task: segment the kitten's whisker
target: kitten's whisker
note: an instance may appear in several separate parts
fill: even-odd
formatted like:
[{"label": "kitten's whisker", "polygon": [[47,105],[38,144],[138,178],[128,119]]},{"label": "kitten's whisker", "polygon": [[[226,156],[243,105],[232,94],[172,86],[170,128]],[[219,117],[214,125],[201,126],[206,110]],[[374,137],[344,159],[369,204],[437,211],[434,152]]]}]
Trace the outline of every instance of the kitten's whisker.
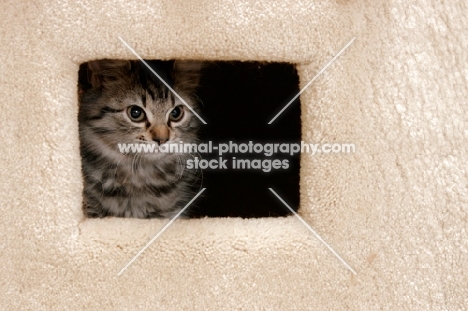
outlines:
[{"label": "kitten's whisker", "polygon": [[126,154],[122,154],[122,155],[116,165],[116,167],[114,171],[114,176],[113,178],[115,181],[116,177],[117,171],[119,165],[124,157],[126,157]]},{"label": "kitten's whisker", "polygon": [[[203,187],[203,183],[204,179],[203,171],[200,169],[201,178],[199,190],[200,189]],[[198,181],[198,179],[196,179],[194,183]]]},{"label": "kitten's whisker", "polygon": [[183,178],[185,173],[185,161],[183,161],[183,157],[181,155],[177,155],[178,161],[182,168],[182,170],[180,174],[180,178]]},{"label": "kitten's whisker", "polygon": [[[138,159],[139,163],[141,164],[144,158],[144,154],[143,153],[141,154],[140,155]],[[138,162],[137,165],[138,167]]]},{"label": "kitten's whisker", "polygon": [[136,162],[135,164],[137,158],[139,154],[140,153],[135,153],[135,155],[133,157],[131,165],[131,178],[132,184],[133,184],[136,173],[136,171],[137,167],[135,166]]},{"label": "kitten's whisker", "polygon": [[143,158],[143,153],[138,153],[135,160],[135,171],[138,171],[139,163],[141,163],[141,159]]},{"label": "kitten's whisker", "polygon": [[182,166],[182,170],[180,174],[180,178],[181,178],[187,175],[187,167],[186,169],[187,161],[188,157],[186,153],[182,152],[180,153],[176,153],[177,158],[177,162]]},{"label": "kitten's whisker", "polygon": [[[200,171],[201,179],[200,189],[201,189],[203,184],[204,178],[203,170],[200,168],[198,168],[196,172]],[[197,151],[197,154],[200,158],[201,160],[202,158],[201,154]],[[199,180],[195,179],[194,184]],[[194,157],[193,154],[192,157]]]},{"label": "kitten's whisker", "polygon": [[182,178],[184,175],[185,169],[185,165],[184,167],[185,162],[182,161],[181,155],[177,154],[176,153],[177,161],[182,167],[182,170],[180,174],[179,175],[179,176],[173,183],[177,182],[178,180],[182,179]]},{"label": "kitten's whisker", "polygon": [[[173,184],[177,182],[181,177],[181,176],[180,174],[176,174],[176,178],[177,177],[174,181],[172,181]],[[176,163],[180,163],[180,161],[178,157],[178,155],[176,155]]]}]

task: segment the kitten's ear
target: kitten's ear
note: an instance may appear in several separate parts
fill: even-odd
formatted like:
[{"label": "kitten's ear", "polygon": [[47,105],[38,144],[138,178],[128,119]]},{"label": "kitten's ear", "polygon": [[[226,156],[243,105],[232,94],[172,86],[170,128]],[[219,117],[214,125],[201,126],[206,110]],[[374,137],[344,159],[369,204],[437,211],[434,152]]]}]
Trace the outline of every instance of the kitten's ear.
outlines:
[{"label": "kitten's ear", "polygon": [[130,61],[120,60],[114,60],[105,59],[101,60],[97,60],[88,62],[88,80],[90,84],[94,87],[103,87],[108,86],[114,84],[118,81],[125,81],[128,77],[132,66]]},{"label": "kitten's ear", "polygon": [[174,81],[176,88],[180,89],[187,92],[193,92],[198,87],[200,80],[201,75],[201,71],[203,67],[203,62],[199,61],[184,61],[176,60],[174,63]]}]

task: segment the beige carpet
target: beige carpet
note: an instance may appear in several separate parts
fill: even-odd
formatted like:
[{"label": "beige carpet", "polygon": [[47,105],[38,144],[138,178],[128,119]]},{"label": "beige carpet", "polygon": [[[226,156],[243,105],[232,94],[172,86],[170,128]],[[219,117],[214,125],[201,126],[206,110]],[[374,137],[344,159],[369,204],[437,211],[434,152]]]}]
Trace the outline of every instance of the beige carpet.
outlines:
[{"label": "beige carpet", "polygon": [[[468,240],[467,236],[468,182],[468,9],[465,1],[265,1],[132,1],[36,1],[22,2],[2,1],[0,16],[1,161],[0,166],[0,309],[5,310],[342,310],[461,310],[468,309]],[[356,41],[302,96],[303,141],[318,143],[351,142],[358,148],[354,155],[303,156],[301,172],[301,215],[358,273],[353,275],[295,218],[250,220],[230,219],[179,220],[170,228],[119,277],[117,273],[167,222],[163,220],[110,219],[84,220],[81,209],[81,177],[77,123],[77,69],[81,62],[99,58],[134,58],[118,39],[119,34],[145,58],[181,58],[215,60],[263,60],[297,62],[302,87],[355,35]]]}]

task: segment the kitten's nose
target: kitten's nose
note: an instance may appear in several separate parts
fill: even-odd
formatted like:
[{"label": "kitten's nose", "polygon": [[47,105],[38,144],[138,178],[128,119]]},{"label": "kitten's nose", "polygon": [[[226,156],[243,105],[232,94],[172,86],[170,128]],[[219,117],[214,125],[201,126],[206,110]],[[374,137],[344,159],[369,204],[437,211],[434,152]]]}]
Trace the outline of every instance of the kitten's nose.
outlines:
[{"label": "kitten's nose", "polygon": [[161,145],[165,143],[166,141],[167,143],[167,138],[166,140],[160,139],[156,139],[158,138],[152,140],[156,142],[160,145]]},{"label": "kitten's nose", "polygon": [[150,131],[153,141],[158,142],[159,145],[163,144],[169,140],[169,130],[167,126],[165,125],[155,125]]}]

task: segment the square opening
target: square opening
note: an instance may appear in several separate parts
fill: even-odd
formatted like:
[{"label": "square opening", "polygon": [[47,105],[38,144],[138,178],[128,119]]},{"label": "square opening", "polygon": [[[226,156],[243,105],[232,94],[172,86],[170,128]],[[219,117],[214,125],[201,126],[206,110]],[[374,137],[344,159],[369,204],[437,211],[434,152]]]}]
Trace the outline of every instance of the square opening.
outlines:
[{"label": "square opening", "polygon": [[[211,144],[214,148],[209,152],[200,152],[191,155],[191,167],[197,171],[198,181],[192,186],[198,190],[202,187],[207,190],[188,207],[187,217],[241,217],[245,218],[268,217],[279,217],[289,215],[290,211],[267,189],[272,188],[296,211],[299,204],[299,183],[300,157],[299,152],[291,155],[287,152],[280,152],[280,145],[300,144],[301,136],[300,107],[299,97],[271,124],[268,124],[299,91],[299,79],[294,65],[287,63],[248,62],[232,61],[206,62],[185,62],[189,68],[198,68],[197,86],[190,93],[200,108],[196,110],[206,123],[200,125],[197,135],[201,144]],[[92,88],[88,62],[80,66],[78,85],[80,96]],[[205,160],[204,164],[213,163],[216,168],[205,167],[201,170],[201,160]],[[162,71],[157,71],[162,79],[171,78]],[[220,155],[221,146],[231,149]],[[174,214],[148,216],[151,217],[169,217]],[[166,62],[154,61],[161,63],[156,65],[166,67]],[[245,146],[251,148],[246,152],[242,152]],[[121,216],[136,217],[133,215],[117,215]]]}]

